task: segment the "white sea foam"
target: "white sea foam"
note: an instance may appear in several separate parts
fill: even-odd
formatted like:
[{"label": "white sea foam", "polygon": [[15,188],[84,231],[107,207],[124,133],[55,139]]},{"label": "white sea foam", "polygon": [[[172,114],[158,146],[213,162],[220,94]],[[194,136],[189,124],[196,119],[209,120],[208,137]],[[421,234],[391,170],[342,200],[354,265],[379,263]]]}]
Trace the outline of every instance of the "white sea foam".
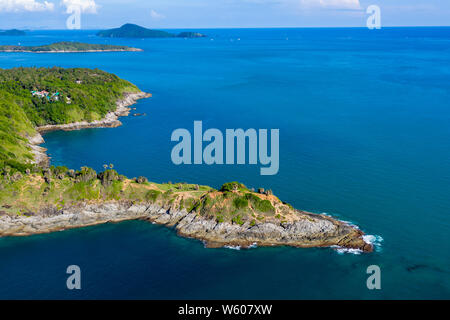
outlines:
[{"label": "white sea foam", "polygon": [[[381,252],[382,248],[381,249],[381,244],[384,240],[381,236],[377,235],[364,235],[363,238],[364,242],[368,244],[373,245],[375,251],[377,252]],[[347,248],[334,245],[335,246],[330,246],[339,254],[343,254],[347,253],[359,255],[359,254],[363,253],[363,251],[359,249]]]},{"label": "white sea foam", "polygon": [[341,216],[338,214],[330,214],[326,212],[319,213],[321,214],[330,217],[334,219],[338,219],[339,221],[352,227],[359,230],[360,229],[358,225],[354,222],[341,219]]},{"label": "white sea foam", "polygon": [[[384,240],[381,236],[377,235],[365,235],[364,234],[363,239],[367,244],[369,244],[373,245],[375,251],[377,252],[381,252],[382,248],[382,244],[381,244]],[[337,218],[342,222],[356,229],[360,230],[360,229],[357,224],[351,221],[341,220],[338,214],[329,215],[331,214],[324,212],[320,213],[322,214],[331,217]],[[352,249],[342,248],[338,246],[331,246],[336,249],[337,252],[341,254],[343,253],[347,253],[360,254],[363,251],[356,249]],[[338,249],[335,248],[337,247]]]},{"label": "white sea foam", "polygon": [[376,252],[380,252],[381,250],[381,244],[384,240],[381,236],[377,235],[364,235],[363,238],[364,241],[368,244],[374,245],[373,246]]},{"label": "white sea foam", "polygon": [[225,245],[224,248],[235,250],[240,250],[241,248],[241,246],[237,246]]},{"label": "white sea foam", "polygon": [[[224,248],[235,250],[241,250],[241,246],[237,246],[225,245]],[[245,249],[250,249],[257,248],[257,243],[252,243],[250,246],[246,247],[243,248]]]},{"label": "white sea foam", "polygon": [[337,253],[341,255],[347,253],[352,254],[359,255],[364,252],[363,251],[359,249],[348,248],[342,247],[335,245],[331,246]]},{"label": "white sea foam", "polygon": [[348,253],[358,255],[360,255],[363,251],[359,249],[347,248],[340,248],[335,250],[339,253],[337,254],[343,254]]}]

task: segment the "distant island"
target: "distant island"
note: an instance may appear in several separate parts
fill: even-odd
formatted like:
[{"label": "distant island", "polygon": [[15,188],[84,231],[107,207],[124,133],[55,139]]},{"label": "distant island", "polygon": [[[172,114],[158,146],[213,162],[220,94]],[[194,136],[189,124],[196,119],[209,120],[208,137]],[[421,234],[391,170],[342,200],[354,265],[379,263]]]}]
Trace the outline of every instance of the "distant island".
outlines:
[{"label": "distant island", "polygon": [[27,34],[24,31],[15,29],[10,29],[12,30],[8,30],[0,31],[0,36],[24,36]]},{"label": "distant island", "polygon": [[207,36],[197,32],[182,32],[177,34],[170,33],[165,31],[148,29],[134,24],[125,24],[119,28],[104,30],[97,33],[97,36],[103,37],[122,38],[178,38],[200,38]]},{"label": "distant island", "polygon": [[206,35],[196,32],[182,32],[178,34],[177,37],[182,38],[199,38],[206,37]]},{"label": "distant island", "polygon": [[141,49],[124,46],[97,44],[82,43],[78,42],[68,42],[60,42],[47,45],[35,46],[27,46],[5,45],[0,45],[0,52],[20,52],[43,53],[60,53],[83,52],[110,52],[133,51],[144,51]]}]

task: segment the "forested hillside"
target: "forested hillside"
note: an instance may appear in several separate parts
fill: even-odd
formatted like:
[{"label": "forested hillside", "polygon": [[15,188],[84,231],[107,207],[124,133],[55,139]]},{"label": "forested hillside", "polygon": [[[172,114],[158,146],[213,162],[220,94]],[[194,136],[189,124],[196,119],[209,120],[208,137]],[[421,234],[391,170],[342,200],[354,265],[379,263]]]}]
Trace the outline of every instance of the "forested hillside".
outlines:
[{"label": "forested hillside", "polygon": [[86,120],[90,122],[101,119],[109,112],[115,110],[117,100],[122,97],[124,92],[139,92],[138,88],[129,82],[121,79],[114,75],[97,69],[67,69],[54,67],[56,68],[26,68],[0,69],[0,161],[14,160],[23,163],[32,158],[27,143],[26,137],[35,134],[35,127],[50,124],[64,124]]}]

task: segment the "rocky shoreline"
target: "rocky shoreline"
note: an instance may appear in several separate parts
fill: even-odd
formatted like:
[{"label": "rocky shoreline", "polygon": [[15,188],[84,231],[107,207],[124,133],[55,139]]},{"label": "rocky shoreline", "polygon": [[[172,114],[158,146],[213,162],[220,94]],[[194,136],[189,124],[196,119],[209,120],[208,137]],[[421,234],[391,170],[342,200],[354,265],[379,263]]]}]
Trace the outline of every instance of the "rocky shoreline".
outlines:
[{"label": "rocky shoreline", "polygon": [[49,158],[46,153],[47,149],[39,146],[45,142],[43,136],[41,135],[47,132],[59,130],[70,131],[91,128],[114,128],[123,124],[117,118],[124,116],[128,116],[131,109],[129,107],[141,99],[151,97],[151,94],[143,92],[136,93],[124,93],[124,97],[116,102],[117,107],[114,112],[109,112],[103,119],[90,122],[85,121],[59,125],[48,125],[36,127],[37,133],[35,136],[28,137],[30,147],[34,156],[34,163],[47,168],[49,165]]},{"label": "rocky shoreline", "polygon": [[221,222],[205,218],[195,212],[162,207],[152,203],[135,203],[128,201],[108,201],[110,202],[95,203],[83,202],[73,206],[58,210],[54,207],[47,207],[28,217],[20,216],[2,216],[0,220],[0,236],[25,236],[52,232],[113,222],[118,222],[128,220],[145,220],[157,224],[174,228],[178,235],[203,241],[207,247],[222,247],[226,246],[247,248],[255,246],[329,247],[355,249],[365,252],[370,252],[374,249],[371,244],[364,241],[362,231],[352,226],[324,215],[298,211],[299,220],[282,223],[266,222],[259,222],[253,226],[248,223],[241,225],[233,223]]}]

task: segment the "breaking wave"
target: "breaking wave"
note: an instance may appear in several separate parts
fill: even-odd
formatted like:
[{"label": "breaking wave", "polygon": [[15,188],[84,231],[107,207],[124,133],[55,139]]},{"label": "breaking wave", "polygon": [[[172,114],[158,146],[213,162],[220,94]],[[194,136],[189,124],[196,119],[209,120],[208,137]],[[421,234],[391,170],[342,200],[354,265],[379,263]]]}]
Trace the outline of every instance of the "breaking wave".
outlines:
[{"label": "breaking wave", "polygon": [[250,249],[257,248],[257,243],[254,243],[249,246],[247,247],[236,246],[226,245],[225,244],[224,248],[235,250],[241,250],[241,248],[244,249]]},{"label": "breaking wave", "polygon": [[382,248],[382,247],[381,243],[385,240],[379,235],[364,235],[363,238],[364,241],[369,244],[373,245],[374,248],[376,252],[381,252]]}]

